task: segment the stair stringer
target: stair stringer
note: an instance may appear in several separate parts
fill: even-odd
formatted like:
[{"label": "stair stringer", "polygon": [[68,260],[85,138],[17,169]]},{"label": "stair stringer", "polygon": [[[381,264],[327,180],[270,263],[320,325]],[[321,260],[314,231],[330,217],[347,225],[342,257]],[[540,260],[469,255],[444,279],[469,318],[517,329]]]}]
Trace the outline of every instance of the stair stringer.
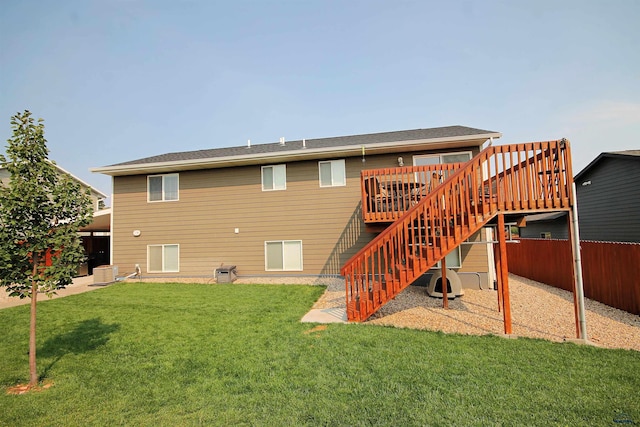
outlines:
[{"label": "stair stringer", "polygon": [[[356,286],[360,287],[362,296],[353,298],[347,301],[347,312],[349,321],[364,321],[372,315],[388,302],[413,283],[440,261],[450,252],[455,249],[474,234],[481,229],[497,215],[497,211],[490,215],[484,215],[483,219],[476,222],[474,226],[470,227],[465,226],[457,236],[444,236],[448,243],[435,250],[423,245],[419,252],[410,254],[407,258],[393,262],[391,270],[384,274],[374,274],[375,267],[368,273],[356,278]],[[386,248],[387,253],[392,252]]]}]

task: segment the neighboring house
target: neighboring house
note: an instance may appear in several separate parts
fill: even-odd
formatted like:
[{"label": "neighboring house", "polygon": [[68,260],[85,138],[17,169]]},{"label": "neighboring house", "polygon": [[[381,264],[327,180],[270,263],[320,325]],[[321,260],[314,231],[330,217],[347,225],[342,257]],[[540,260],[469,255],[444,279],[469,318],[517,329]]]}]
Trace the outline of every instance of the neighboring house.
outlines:
[{"label": "neighboring house", "polygon": [[530,215],[525,218],[526,226],[519,228],[519,236],[522,238],[566,239],[568,239],[568,233],[567,212],[552,212]]},{"label": "neighboring house", "polygon": [[581,240],[611,241],[620,242],[640,242],[640,150],[630,150],[615,152],[603,152],[575,176],[580,236]]},{"label": "neighboring house", "polygon": [[[89,196],[92,200],[94,212],[92,223],[80,230],[82,240],[88,259],[87,265],[80,268],[79,275],[91,274],[92,267],[103,264],[109,264],[109,247],[110,217],[111,208],[104,208],[104,202],[107,197],[107,195],[93,187],[79,178],[64,169],[57,164],[53,163],[59,173],[67,175],[77,182],[84,191],[89,190]],[[0,183],[4,184],[8,182],[10,178],[10,173],[4,168],[0,168]]]},{"label": "neighboring house", "polygon": [[[90,193],[90,197],[93,203],[93,208],[95,212],[98,212],[103,204],[105,199],[107,198],[107,195],[96,189],[90,185],[79,178],[75,176],[58,165],[52,162],[58,172],[58,173],[67,175],[77,182],[81,186],[82,190],[86,191],[88,189]],[[4,184],[8,182],[10,178],[10,173],[4,168],[0,168],[0,182]]]},{"label": "neighboring house", "polygon": [[[616,152],[603,152],[573,178],[576,185],[579,232],[581,240],[624,242],[640,242],[640,149]],[[568,228],[566,211],[526,215],[526,226],[520,228],[520,237],[531,238],[568,239]]]},{"label": "neighboring house", "polygon": [[[138,264],[146,277],[212,277],[220,265],[235,265],[240,276],[338,276],[345,262],[383,230],[363,221],[363,194],[374,191],[361,181],[361,171],[373,169],[394,171],[402,165],[415,166],[468,161],[501,133],[460,126],[326,138],[281,142],[165,154],[92,169],[113,177],[111,260],[121,273],[133,272]],[[483,230],[474,234],[470,240],[481,244],[463,244],[447,257],[447,267],[455,269],[466,284],[486,287],[493,283],[493,262],[490,243],[480,243],[488,240]],[[371,194],[372,200],[382,210],[380,195]]]}]

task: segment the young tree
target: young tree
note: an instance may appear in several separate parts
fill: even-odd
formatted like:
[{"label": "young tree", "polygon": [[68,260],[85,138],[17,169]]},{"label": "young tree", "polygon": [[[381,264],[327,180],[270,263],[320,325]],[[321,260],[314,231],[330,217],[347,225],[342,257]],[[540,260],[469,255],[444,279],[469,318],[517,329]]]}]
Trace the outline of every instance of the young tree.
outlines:
[{"label": "young tree", "polygon": [[36,306],[38,293],[43,292],[50,298],[57,289],[63,288],[71,282],[84,256],[78,232],[79,227],[86,225],[90,222],[92,214],[92,203],[87,193],[82,192],[80,185],[65,174],[59,173],[52,162],[47,159],[49,153],[44,136],[44,126],[40,118],[36,124],[29,111],[18,113],[11,120],[13,135],[8,141],[5,156],[0,155],[0,165],[10,173],[10,180],[0,187],[0,286],[5,286],[10,296],[31,299],[30,335],[29,346],[30,388],[38,384],[36,365]]}]

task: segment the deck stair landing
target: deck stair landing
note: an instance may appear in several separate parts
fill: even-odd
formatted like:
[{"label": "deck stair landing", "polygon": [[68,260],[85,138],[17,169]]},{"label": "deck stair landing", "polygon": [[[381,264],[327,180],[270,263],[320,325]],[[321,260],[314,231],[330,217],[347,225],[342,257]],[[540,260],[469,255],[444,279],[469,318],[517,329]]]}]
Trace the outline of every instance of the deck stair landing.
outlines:
[{"label": "deck stair landing", "polygon": [[417,200],[380,234],[350,259],[340,270],[346,280],[347,317],[349,321],[364,321],[490,221],[500,214],[524,214],[549,211],[569,211],[572,206],[572,177],[569,142],[564,140],[488,147],[468,162],[457,167],[442,183]]}]

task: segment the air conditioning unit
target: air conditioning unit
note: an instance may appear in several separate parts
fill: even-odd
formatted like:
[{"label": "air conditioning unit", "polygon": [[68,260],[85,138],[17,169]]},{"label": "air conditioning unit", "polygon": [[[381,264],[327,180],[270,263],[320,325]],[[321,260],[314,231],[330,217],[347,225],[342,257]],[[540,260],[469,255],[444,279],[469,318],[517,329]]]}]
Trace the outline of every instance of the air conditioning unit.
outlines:
[{"label": "air conditioning unit", "polygon": [[113,265],[102,265],[104,266],[94,267],[93,272],[94,284],[105,284],[115,282],[118,272],[118,267]]}]

